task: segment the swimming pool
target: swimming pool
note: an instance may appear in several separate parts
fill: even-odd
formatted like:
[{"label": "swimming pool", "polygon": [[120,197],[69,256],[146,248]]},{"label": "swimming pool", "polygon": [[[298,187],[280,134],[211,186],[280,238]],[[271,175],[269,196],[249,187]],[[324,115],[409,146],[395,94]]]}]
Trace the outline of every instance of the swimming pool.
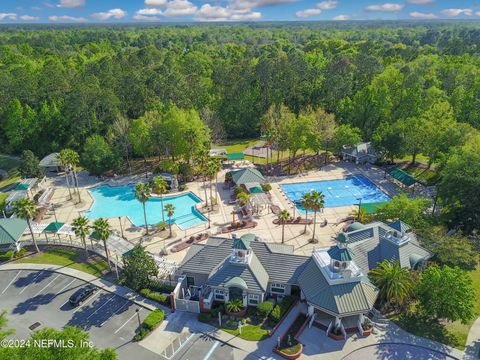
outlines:
[{"label": "swimming pool", "polygon": [[[313,190],[319,191],[323,193],[325,197],[325,207],[328,208],[353,205],[359,202],[357,199],[361,198],[363,203],[372,203],[388,201],[391,198],[381,190],[371,181],[366,177],[362,175],[354,175],[344,179],[323,181],[308,182],[296,183],[281,185],[282,189],[290,201],[295,203],[297,200],[301,200],[302,195]],[[297,209],[302,212],[306,210],[300,205],[296,204]]]},{"label": "swimming pool", "polygon": [[[94,199],[94,202],[90,210],[83,212],[85,216],[91,219],[101,218],[109,218],[123,216],[128,216],[134,225],[139,226],[145,226],[142,204],[134,197],[134,185],[113,187],[106,185],[101,186],[89,189],[89,191]],[[172,196],[165,196],[163,200],[164,204],[170,203],[175,206],[175,211],[172,220],[182,229],[187,229],[204,223],[207,219],[199,212],[195,208],[195,204],[202,202],[197,196],[190,192],[188,193]],[[162,222],[161,206],[161,202],[159,198],[150,198],[146,204],[147,222],[150,226]],[[165,222],[169,221],[165,212]]]}]

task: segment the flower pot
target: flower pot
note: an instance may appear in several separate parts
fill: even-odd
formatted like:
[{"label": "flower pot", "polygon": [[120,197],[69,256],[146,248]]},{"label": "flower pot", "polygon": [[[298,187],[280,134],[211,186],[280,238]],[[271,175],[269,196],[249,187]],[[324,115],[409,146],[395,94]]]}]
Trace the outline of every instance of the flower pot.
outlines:
[{"label": "flower pot", "polygon": [[363,330],[362,335],[362,336],[366,337],[370,335],[371,335],[372,331],[373,331],[373,327],[371,327],[365,330]]},{"label": "flower pot", "polygon": [[333,339],[337,341],[341,341],[346,339],[345,338],[343,334],[341,334],[337,335],[331,332],[327,334],[329,335],[328,336]]}]

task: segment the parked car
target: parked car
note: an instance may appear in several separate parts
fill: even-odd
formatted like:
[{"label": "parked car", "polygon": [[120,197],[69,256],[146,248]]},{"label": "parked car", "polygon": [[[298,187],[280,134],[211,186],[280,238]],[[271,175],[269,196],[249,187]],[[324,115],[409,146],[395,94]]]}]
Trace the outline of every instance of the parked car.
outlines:
[{"label": "parked car", "polygon": [[74,306],[78,306],[79,305],[93,295],[98,289],[97,287],[91,284],[88,285],[78,290],[72,295],[71,296],[69,300],[70,304]]}]

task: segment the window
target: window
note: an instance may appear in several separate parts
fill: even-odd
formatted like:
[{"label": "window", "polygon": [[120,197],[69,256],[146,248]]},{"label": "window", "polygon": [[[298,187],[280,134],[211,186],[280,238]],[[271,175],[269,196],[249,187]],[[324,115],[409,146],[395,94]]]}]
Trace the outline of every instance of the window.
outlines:
[{"label": "window", "polygon": [[194,286],[195,284],[194,277],[187,276],[187,287]]},{"label": "window", "polygon": [[285,286],[284,284],[276,283],[272,283],[270,287],[270,289],[271,293],[282,294],[286,293],[285,292]]},{"label": "window", "polygon": [[254,294],[249,294],[248,297],[249,304],[253,305],[257,305],[258,304],[260,299],[260,295]]},{"label": "window", "polygon": [[225,298],[224,294],[224,290],[218,289],[216,289],[214,290],[215,300],[218,300],[223,301]]}]

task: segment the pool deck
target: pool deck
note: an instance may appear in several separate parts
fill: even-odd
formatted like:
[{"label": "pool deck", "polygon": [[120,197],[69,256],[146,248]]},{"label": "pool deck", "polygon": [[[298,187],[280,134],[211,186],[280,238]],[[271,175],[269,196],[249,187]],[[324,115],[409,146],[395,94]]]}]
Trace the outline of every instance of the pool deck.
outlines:
[{"label": "pool deck", "polygon": [[[342,179],[351,174],[363,174],[390,196],[396,195],[399,190],[397,186],[384,177],[384,172],[373,166],[368,168],[348,163],[342,162],[325,166],[318,170],[311,171],[303,175],[280,177],[270,177],[266,179],[272,186],[272,201],[282,209],[286,209],[293,215],[298,216],[298,212],[294,210],[294,206],[281,190],[280,185],[288,183]],[[357,206],[342,206],[344,207],[327,208],[317,216],[317,228],[316,232],[317,244],[310,243],[312,225],[307,226],[307,234],[303,234],[304,225],[285,225],[285,243],[293,245],[297,254],[310,255],[314,247],[330,246],[334,243],[333,237],[341,230],[341,226],[334,225],[341,219],[349,215]],[[106,182],[81,172],[80,179],[82,203],[78,204],[68,199],[68,193],[63,176],[52,178],[48,180],[55,184],[56,189],[52,201],[55,206],[58,221],[69,223],[83,211],[88,210],[94,200],[88,191],[89,187],[97,186]],[[197,208],[202,211],[204,215],[210,218],[211,224],[210,230],[207,222],[190,229],[182,230],[174,225],[174,238],[165,240],[166,245],[180,238],[187,237],[206,231],[215,234],[220,227],[227,225],[232,221],[231,213],[234,209],[234,205],[229,204],[230,196],[229,190],[223,189],[223,180],[227,170],[222,170],[218,175],[219,182],[216,187],[220,202],[215,211],[207,214],[202,208],[203,203],[198,204]],[[266,241],[271,242],[281,242],[282,226],[272,224],[276,217],[273,213],[265,213],[253,216],[253,220],[258,223],[257,228],[235,232],[239,235],[252,232]],[[125,238],[132,243],[137,243],[145,233],[145,228],[134,226],[125,216],[121,220]],[[167,232],[163,232],[143,239],[143,243],[150,252],[158,254],[164,246],[164,238]],[[145,176],[137,175],[107,181],[111,186],[118,186],[145,180]],[[192,182],[188,184],[186,192],[192,192],[203,200],[205,196],[203,182]],[[181,252],[167,255],[169,259],[179,262],[185,257],[186,250]],[[120,219],[113,218],[108,220],[114,230],[120,231]],[[43,219],[42,224],[55,220],[52,212]],[[329,224],[323,227],[319,225],[325,218]]]}]

